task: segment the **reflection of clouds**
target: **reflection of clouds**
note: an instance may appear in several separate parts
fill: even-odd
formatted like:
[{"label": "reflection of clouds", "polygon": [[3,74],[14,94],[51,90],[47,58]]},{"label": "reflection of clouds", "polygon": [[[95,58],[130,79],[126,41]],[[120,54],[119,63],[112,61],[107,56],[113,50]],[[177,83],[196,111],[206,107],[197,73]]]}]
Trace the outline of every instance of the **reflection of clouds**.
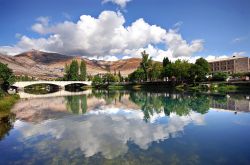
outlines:
[{"label": "reflection of clouds", "polygon": [[29,99],[25,100],[23,99],[18,102],[11,110],[16,116],[16,118],[24,121],[33,122],[39,122],[52,118],[59,118],[67,115],[67,112],[66,101],[64,97],[57,97],[53,98],[43,98]]},{"label": "reflection of clouds", "polygon": [[[72,116],[67,118],[56,120],[48,120],[40,124],[22,124],[18,121],[18,127],[15,127],[22,133],[21,140],[27,145],[39,148],[39,150],[48,150],[50,146],[54,145],[61,150],[73,151],[77,149],[81,149],[87,157],[100,153],[106,158],[110,159],[126,153],[128,149],[127,142],[132,141],[142,149],[147,149],[153,141],[161,141],[177,135],[178,133],[183,131],[185,126],[191,123],[200,124],[204,123],[204,117],[200,114],[192,112],[187,116],[180,116],[173,114],[163,122],[158,123],[156,122],[162,119],[162,114],[158,114],[153,117],[154,119],[147,123],[143,121],[143,115],[142,111],[124,110],[113,108],[114,109],[102,110],[94,112],[92,111],[83,116]],[[44,138],[36,142],[31,142],[33,138],[38,138],[40,137]]]},{"label": "reflection of clouds", "polygon": [[249,126],[250,124],[250,122],[249,121],[245,121],[243,120],[242,122],[242,118],[241,120],[234,120],[233,123],[237,125],[244,126]]},{"label": "reflection of clouds", "polygon": [[[15,114],[17,119],[28,122],[37,122],[35,123],[41,122],[45,120],[59,118],[63,117],[69,114],[71,110],[70,109],[70,108],[66,106],[68,102],[67,97],[53,97],[51,98],[43,98],[23,99],[21,100],[17,103],[15,105],[11,110]],[[118,101],[112,101],[112,103],[108,104],[107,104],[105,99],[101,98],[92,97],[87,99],[87,111],[97,110],[104,109],[104,110],[110,108],[115,107],[131,109],[139,109],[139,107],[134,103],[129,100],[129,95],[123,95],[122,100]],[[80,104],[80,99],[85,95],[81,96],[77,96],[79,97],[79,102]]]}]

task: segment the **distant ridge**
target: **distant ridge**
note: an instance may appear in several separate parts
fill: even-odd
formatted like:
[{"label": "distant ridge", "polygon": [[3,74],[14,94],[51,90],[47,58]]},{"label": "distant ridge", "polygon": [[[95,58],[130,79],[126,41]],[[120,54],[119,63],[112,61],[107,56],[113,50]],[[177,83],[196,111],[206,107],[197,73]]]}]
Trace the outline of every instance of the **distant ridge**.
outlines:
[{"label": "distant ridge", "polygon": [[86,63],[87,67],[87,73],[93,75],[100,73],[114,72],[118,73],[120,71],[123,76],[127,76],[127,75],[135,70],[139,65],[142,59],[138,58],[134,58],[126,59],[115,61],[91,60],[84,58],[80,56],[70,56],[57,53],[44,52],[36,50],[32,50],[13,56],[5,55],[0,53],[0,62],[7,64],[13,70],[16,75],[26,75],[36,77],[40,79],[45,79],[62,77],[64,73],[64,68],[65,64],[70,64],[73,59],[77,59],[79,61],[83,59]]}]

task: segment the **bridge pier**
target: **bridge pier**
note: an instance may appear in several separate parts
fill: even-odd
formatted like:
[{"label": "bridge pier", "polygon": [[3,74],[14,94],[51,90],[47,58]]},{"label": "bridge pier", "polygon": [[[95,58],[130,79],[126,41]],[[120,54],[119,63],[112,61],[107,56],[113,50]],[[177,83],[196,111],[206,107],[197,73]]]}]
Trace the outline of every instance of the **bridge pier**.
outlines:
[{"label": "bridge pier", "polygon": [[60,91],[61,90],[65,90],[65,86],[59,86]]},{"label": "bridge pier", "polygon": [[16,91],[24,91],[24,87],[20,87],[16,89],[18,90]]}]

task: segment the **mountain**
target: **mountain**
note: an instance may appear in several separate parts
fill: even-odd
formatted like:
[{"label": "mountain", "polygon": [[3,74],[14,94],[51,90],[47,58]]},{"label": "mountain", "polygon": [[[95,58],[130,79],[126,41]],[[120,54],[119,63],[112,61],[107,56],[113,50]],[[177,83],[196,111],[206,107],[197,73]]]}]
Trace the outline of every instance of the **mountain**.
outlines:
[{"label": "mountain", "polygon": [[8,67],[11,68],[16,75],[26,75],[36,77],[40,79],[45,79],[62,77],[64,73],[64,68],[65,64],[70,64],[73,59],[77,59],[79,61],[83,59],[86,63],[87,69],[87,73],[93,75],[100,73],[116,72],[120,71],[123,76],[127,76],[128,74],[132,72],[139,66],[141,59],[137,58],[133,58],[129,59],[114,61],[91,60],[84,58],[84,59],[80,56],[70,56],[64,55],[57,53],[51,53],[34,50],[26,52],[14,56],[10,56],[2,54],[0,54],[0,62],[3,63],[8,64]]}]

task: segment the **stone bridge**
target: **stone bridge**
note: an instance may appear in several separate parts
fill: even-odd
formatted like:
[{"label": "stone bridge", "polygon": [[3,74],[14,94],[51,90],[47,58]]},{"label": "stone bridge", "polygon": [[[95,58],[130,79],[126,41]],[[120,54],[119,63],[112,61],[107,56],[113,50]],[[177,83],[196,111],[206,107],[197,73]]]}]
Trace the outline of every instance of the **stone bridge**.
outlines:
[{"label": "stone bridge", "polygon": [[91,85],[92,82],[90,81],[25,81],[21,82],[17,82],[12,85],[12,86],[16,87],[20,89],[22,89],[26,87],[31,85],[42,84],[47,84],[56,85],[63,89],[65,88],[65,86],[73,84],[76,84],[89,85],[87,86]]}]

